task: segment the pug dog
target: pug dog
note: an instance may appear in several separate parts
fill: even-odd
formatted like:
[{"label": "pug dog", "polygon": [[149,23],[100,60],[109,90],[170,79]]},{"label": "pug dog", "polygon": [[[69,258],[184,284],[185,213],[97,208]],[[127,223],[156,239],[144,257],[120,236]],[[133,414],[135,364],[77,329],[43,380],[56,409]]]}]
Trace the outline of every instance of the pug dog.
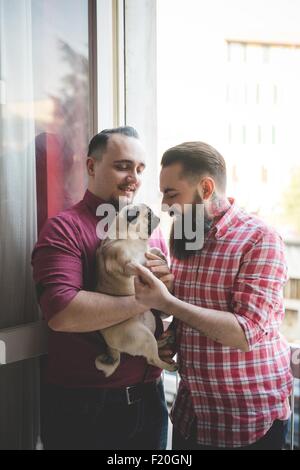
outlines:
[{"label": "pug dog", "polygon": [[[96,253],[97,275],[97,284],[96,291],[115,296],[129,296],[134,295],[134,273],[130,267],[130,262],[136,262],[144,265],[146,263],[145,252],[151,252],[165,259],[163,253],[157,248],[149,248],[148,241],[153,231],[161,221],[146,204],[135,205],[131,204],[122,208],[107,232],[107,236],[102,242]],[[178,367],[175,361],[171,364],[161,360],[158,354],[158,344],[154,336],[156,325],[155,317],[152,312],[149,310],[139,315],[114,326],[99,330],[106,343],[106,351],[98,356],[95,361],[96,368],[104,372],[106,377],[112,375],[120,364],[120,353],[125,353],[135,356],[144,356],[149,364],[170,371],[176,371]]]}]

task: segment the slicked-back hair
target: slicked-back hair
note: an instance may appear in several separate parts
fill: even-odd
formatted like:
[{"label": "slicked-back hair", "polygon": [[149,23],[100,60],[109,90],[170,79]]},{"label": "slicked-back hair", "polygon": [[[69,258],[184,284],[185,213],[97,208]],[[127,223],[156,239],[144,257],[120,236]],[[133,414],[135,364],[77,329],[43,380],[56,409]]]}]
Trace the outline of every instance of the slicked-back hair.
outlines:
[{"label": "slicked-back hair", "polygon": [[100,160],[107,147],[108,140],[111,135],[118,134],[134,138],[139,139],[138,133],[133,127],[129,126],[120,127],[109,129],[105,129],[103,130],[92,138],[89,144],[88,151],[88,157],[93,157],[98,160]]},{"label": "slicked-back hair", "polygon": [[182,166],[182,177],[185,177],[194,179],[199,178],[203,175],[209,175],[215,180],[217,189],[219,189],[224,194],[226,190],[226,164],[224,159],[218,151],[206,143],[196,141],[194,142],[185,142],[169,149],[163,154],[161,162],[162,167],[166,167],[179,162]]}]

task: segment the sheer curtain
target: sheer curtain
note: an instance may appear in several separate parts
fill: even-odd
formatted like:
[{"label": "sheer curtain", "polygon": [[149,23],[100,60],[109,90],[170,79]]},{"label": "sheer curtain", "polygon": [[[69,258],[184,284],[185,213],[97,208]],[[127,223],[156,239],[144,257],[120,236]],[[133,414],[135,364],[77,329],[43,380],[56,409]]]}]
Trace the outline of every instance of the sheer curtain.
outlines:
[{"label": "sheer curtain", "polygon": [[[34,134],[32,53],[31,0],[0,0],[0,78],[1,82],[0,113],[0,292],[1,307],[0,312],[0,329],[21,325],[38,319],[38,313],[31,276],[30,255],[36,236],[35,155]],[[0,366],[0,449],[30,449],[35,447],[38,433],[39,393],[38,359],[32,359],[8,365]]]}]

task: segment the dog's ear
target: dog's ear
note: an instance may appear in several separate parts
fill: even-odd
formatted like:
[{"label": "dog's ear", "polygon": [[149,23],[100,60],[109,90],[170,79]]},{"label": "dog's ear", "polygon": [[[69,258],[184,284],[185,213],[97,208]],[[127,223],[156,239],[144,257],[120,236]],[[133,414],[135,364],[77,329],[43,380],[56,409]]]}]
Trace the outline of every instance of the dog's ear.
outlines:
[{"label": "dog's ear", "polygon": [[123,269],[116,258],[110,257],[112,258],[107,258],[104,263],[105,269],[108,274],[113,273],[117,273],[117,272],[122,274],[123,273]]},{"label": "dog's ear", "polygon": [[135,263],[129,262],[125,264],[124,269],[124,274],[128,276],[136,275],[136,268],[134,264]]},{"label": "dog's ear", "polygon": [[108,274],[115,273],[124,274],[124,266],[127,260],[124,254],[120,254],[118,250],[111,249],[109,253],[109,254],[104,257],[104,265],[105,269]]}]

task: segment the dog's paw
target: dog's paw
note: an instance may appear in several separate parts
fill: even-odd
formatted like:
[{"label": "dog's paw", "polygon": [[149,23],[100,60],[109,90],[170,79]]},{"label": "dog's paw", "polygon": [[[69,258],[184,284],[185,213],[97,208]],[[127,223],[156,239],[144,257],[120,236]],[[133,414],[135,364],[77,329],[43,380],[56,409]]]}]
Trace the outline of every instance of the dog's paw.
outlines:
[{"label": "dog's paw", "polygon": [[110,355],[106,353],[101,353],[96,359],[96,360],[100,365],[100,363],[104,365],[112,365],[116,363],[117,361],[118,360],[114,358]]},{"label": "dog's paw", "polygon": [[120,364],[120,355],[116,350],[114,355],[113,351],[115,350],[112,350],[112,354],[105,352],[101,354],[96,358],[95,363],[96,368],[104,373],[105,377],[108,377],[112,375]]},{"label": "dog's paw", "polygon": [[112,375],[114,372],[116,368],[116,365],[112,364],[105,364],[97,357],[95,361],[95,365],[97,369],[98,370],[103,372],[106,378]]}]

